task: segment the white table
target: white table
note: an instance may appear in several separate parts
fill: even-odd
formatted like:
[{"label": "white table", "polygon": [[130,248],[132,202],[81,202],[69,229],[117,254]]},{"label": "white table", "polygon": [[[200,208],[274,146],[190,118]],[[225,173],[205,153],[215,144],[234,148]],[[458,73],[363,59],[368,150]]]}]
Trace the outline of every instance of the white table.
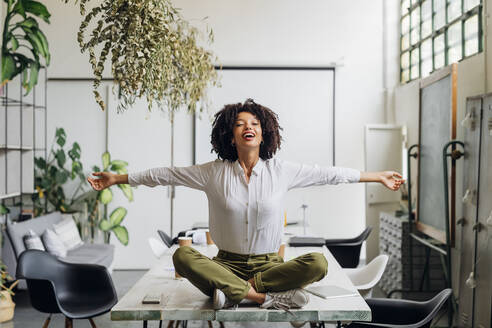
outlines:
[{"label": "white table", "polygon": [[[142,321],[145,328],[148,320],[207,320],[228,321],[262,321],[279,322],[298,321],[331,322],[371,321],[371,310],[360,295],[327,300],[310,294],[310,303],[301,309],[291,309],[295,316],[283,310],[268,310],[262,309],[257,306],[239,306],[238,309],[214,310],[212,304],[212,299],[203,294],[187,280],[182,278],[176,280],[172,260],[172,255],[178,246],[173,246],[169,251],[161,257],[158,264],[147,272],[124,296],[111,311],[111,321]],[[315,284],[324,285],[336,285],[351,290],[356,290],[335,259],[326,247],[286,247],[285,259],[289,260],[303,254],[315,251],[323,253],[328,261],[328,273],[325,278]],[[209,257],[215,256],[219,249],[214,245],[193,245],[194,248]],[[145,295],[156,292],[162,294],[161,304],[141,304]]]}]

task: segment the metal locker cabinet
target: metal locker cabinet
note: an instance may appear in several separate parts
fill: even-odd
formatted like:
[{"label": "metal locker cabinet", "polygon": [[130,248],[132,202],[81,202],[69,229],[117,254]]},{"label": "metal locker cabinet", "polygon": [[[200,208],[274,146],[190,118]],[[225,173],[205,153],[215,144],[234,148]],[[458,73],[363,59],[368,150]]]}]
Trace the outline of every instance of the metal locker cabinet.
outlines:
[{"label": "metal locker cabinet", "polygon": [[462,224],[457,226],[457,233],[460,233],[461,243],[460,256],[459,315],[457,320],[458,326],[468,327],[472,327],[473,308],[474,290],[468,287],[465,283],[472,270],[475,252],[475,233],[473,230],[477,214],[477,203],[480,137],[480,122],[482,103],[482,97],[467,98],[465,119],[462,123],[464,131],[465,156],[463,166],[463,191],[462,195],[463,205],[463,219]]},{"label": "metal locker cabinet", "polygon": [[478,203],[478,219],[481,228],[478,229],[476,245],[477,249],[477,254],[476,275],[477,285],[475,293],[475,307],[474,320],[476,328],[487,328],[492,326],[491,318],[492,312],[492,224],[488,226],[487,220],[492,216],[492,95],[487,95],[483,100],[480,157],[480,175]]}]

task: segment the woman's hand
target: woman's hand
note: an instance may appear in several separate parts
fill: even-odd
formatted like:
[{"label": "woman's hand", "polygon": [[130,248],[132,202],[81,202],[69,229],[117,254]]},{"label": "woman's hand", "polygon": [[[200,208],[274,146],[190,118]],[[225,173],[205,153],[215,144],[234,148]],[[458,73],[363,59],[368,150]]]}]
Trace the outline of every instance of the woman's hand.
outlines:
[{"label": "woman's hand", "polygon": [[86,178],[94,190],[99,191],[109,187],[117,183],[117,179],[116,177],[117,175],[110,172],[95,172],[91,174],[94,176],[100,177],[96,179],[90,177]]},{"label": "woman's hand", "polygon": [[401,185],[406,181],[404,180],[403,180],[401,175],[397,172],[391,171],[383,171],[385,172],[381,172],[380,178],[380,182],[389,189],[394,191],[398,190]]}]

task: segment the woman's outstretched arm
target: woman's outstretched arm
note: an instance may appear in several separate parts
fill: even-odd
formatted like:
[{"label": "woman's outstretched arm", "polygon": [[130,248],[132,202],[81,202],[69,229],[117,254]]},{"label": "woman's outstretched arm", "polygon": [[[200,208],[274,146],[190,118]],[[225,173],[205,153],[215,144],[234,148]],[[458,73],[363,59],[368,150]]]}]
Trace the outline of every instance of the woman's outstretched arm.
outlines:
[{"label": "woman's outstretched arm", "polygon": [[115,184],[128,184],[128,174],[116,174],[109,172],[95,172],[91,174],[99,178],[95,178],[89,177],[87,179],[93,189],[99,191],[109,187]]},{"label": "woman's outstretched arm", "polygon": [[395,191],[399,189],[399,188],[405,181],[399,173],[394,171],[383,171],[381,172],[361,172],[360,177],[360,182],[377,182],[381,183],[389,189]]}]

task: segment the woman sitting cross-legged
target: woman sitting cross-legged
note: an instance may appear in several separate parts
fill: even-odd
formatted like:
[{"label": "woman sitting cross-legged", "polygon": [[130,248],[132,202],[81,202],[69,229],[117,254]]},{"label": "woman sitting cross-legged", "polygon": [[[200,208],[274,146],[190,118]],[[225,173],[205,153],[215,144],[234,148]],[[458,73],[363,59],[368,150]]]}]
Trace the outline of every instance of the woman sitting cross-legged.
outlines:
[{"label": "woman sitting cross-legged", "polygon": [[302,287],[322,279],[327,273],[327,261],[321,253],[309,253],[286,262],[277,254],[281,241],[283,230],[282,210],[284,197],[289,190],[315,185],[364,182],[379,182],[392,190],[397,190],[403,181],[398,173],[391,171],[369,173],[347,168],[297,164],[272,157],[281,146],[280,129],[277,116],[273,111],[249,99],[243,104],[239,103],[227,105],[215,115],[211,139],[212,147],[220,159],[205,164],[176,168],[155,168],[127,175],[117,175],[107,172],[92,173],[97,177],[88,179],[94,189],[101,190],[115,184],[145,185],[151,187],[159,185],[183,185],[203,191],[208,196],[210,233],[220,252],[212,260],[190,247],[181,247],[174,252],[173,260],[176,271],[204,293],[214,298],[214,309],[226,308],[237,304],[245,299],[261,304],[261,308],[299,308],[307,304],[309,297]]}]

